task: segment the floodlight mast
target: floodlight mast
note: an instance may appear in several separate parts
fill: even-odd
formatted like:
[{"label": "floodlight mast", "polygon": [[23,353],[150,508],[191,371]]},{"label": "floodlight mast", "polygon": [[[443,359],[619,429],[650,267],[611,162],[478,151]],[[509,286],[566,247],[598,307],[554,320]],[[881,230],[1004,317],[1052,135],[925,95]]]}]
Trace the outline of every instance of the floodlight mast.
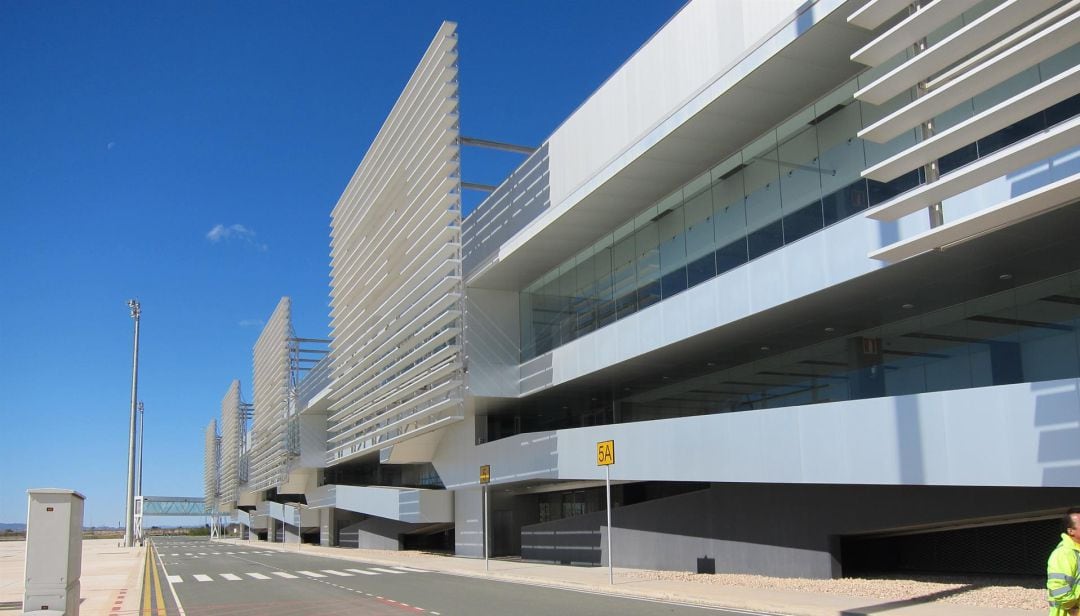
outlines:
[{"label": "floodlight mast", "polygon": [[130,315],[134,322],[134,341],[132,375],[129,430],[128,475],[124,543],[125,547],[132,547],[134,543],[133,525],[134,521],[135,465],[137,394],[138,363],[139,341],[139,328],[141,312],[141,308],[137,299],[130,299],[128,303]]},{"label": "floodlight mast", "polygon": [[137,496],[143,496],[143,462],[144,448],[145,426],[144,403],[140,400],[137,405],[137,409],[139,417],[138,430],[139,439],[138,456],[137,490],[136,492]]}]

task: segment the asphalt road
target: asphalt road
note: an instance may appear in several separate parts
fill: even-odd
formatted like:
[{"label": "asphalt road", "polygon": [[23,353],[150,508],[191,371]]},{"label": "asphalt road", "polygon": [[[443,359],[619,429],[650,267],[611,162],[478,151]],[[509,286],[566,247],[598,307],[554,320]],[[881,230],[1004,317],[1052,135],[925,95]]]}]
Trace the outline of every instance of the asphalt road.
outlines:
[{"label": "asphalt road", "polygon": [[[391,567],[260,548],[256,545],[219,544],[202,538],[154,538],[163,585],[171,586],[186,616],[248,615],[279,616],[309,614],[371,616],[406,616],[410,614],[430,614],[434,616],[594,616],[608,615],[631,616],[744,616],[748,613],[517,584],[438,573],[406,567]],[[179,613],[171,600],[167,600],[169,615]]]}]

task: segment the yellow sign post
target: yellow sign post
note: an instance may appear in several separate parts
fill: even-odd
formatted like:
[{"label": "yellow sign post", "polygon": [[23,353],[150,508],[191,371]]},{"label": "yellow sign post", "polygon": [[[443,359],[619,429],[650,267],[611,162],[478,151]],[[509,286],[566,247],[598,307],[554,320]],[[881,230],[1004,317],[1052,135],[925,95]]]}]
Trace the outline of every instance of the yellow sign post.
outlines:
[{"label": "yellow sign post", "polygon": [[489,570],[489,556],[488,501],[488,484],[490,483],[491,469],[490,465],[482,465],[480,468],[479,481],[482,486],[482,504],[483,508],[482,515],[482,528],[483,548],[485,564],[485,570]]},{"label": "yellow sign post", "polygon": [[598,442],[596,448],[596,457],[598,466],[603,466],[605,470],[606,500],[607,502],[607,539],[608,557],[609,583],[613,585],[613,553],[612,538],[611,505],[610,466],[614,465],[615,461],[615,444],[613,440]]},{"label": "yellow sign post", "polygon": [[597,442],[597,466],[604,466],[613,465],[615,462],[615,449],[614,440]]}]

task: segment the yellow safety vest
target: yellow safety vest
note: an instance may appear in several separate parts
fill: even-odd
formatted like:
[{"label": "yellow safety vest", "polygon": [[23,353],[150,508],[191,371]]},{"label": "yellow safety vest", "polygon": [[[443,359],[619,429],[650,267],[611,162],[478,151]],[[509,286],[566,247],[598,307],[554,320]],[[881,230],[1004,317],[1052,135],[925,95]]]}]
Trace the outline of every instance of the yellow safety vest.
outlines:
[{"label": "yellow safety vest", "polygon": [[1080,605],[1080,583],[1078,583],[1078,560],[1080,560],[1080,546],[1067,535],[1062,533],[1062,540],[1050,555],[1047,564],[1047,582],[1048,598],[1050,607],[1049,616],[1067,616],[1067,611]]}]

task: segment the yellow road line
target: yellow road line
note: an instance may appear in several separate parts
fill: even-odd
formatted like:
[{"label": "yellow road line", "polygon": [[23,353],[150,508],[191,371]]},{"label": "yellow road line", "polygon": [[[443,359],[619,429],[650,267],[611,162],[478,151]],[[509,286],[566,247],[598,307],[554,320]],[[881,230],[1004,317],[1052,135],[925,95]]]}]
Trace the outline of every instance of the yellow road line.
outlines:
[{"label": "yellow road line", "polygon": [[150,571],[150,549],[148,548],[146,552],[146,557],[144,566],[143,587],[142,608],[141,612],[143,616],[151,616],[151,590],[150,586],[152,582]]},{"label": "yellow road line", "polygon": [[[165,604],[159,576],[158,569],[156,561],[152,561],[153,576],[155,591],[155,596],[158,607],[157,610],[157,616],[166,616]],[[156,549],[153,549],[154,555],[156,555]]]}]

